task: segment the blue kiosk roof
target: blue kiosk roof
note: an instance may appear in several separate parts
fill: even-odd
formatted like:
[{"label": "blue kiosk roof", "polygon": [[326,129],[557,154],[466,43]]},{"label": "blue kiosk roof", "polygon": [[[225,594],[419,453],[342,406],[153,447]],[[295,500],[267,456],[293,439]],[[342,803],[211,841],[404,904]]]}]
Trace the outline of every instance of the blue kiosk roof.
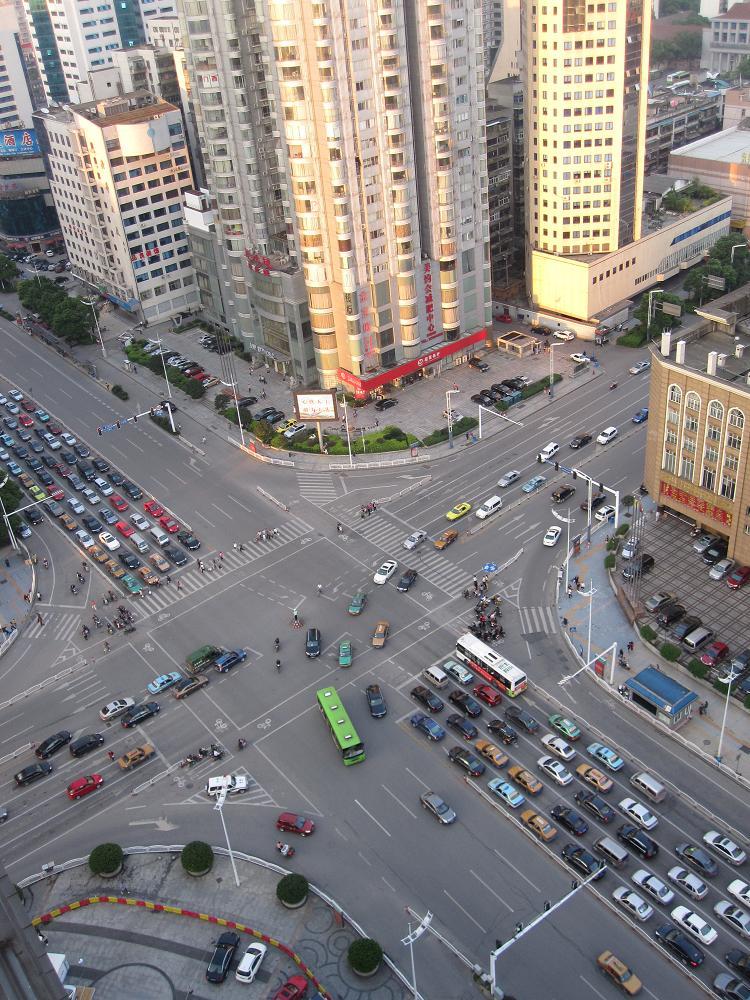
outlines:
[{"label": "blue kiosk roof", "polygon": [[667,714],[677,714],[698,698],[697,694],[674,679],[666,675],[655,667],[651,666],[645,668],[632,678],[628,678],[625,683],[626,687]]}]

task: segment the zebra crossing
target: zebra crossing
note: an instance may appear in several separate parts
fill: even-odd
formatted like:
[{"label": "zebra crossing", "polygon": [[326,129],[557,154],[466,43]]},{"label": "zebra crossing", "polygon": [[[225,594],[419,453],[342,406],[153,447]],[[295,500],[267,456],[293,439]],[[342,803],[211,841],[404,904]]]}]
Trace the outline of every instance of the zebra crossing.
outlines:
[{"label": "zebra crossing", "polygon": [[[247,791],[229,796],[229,801],[233,804],[242,804],[248,806],[267,806],[279,808],[279,804],[271,794],[248,772],[243,768],[233,769],[232,773],[244,775],[247,779]],[[193,773],[195,769],[190,768],[189,777],[182,778],[180,774],[176,780],[177,787],[183,787],[194,780],[207,777],[210,771],[216,771],[216,763],[209,760],[202,776],[197,776]],[[205,793],[202,789],[185,800],[191,803],[205,803],[206,799]],[[231,768],[227,763],[225,767],[225,773],[230,772]]]},{"label": "zebra crossing", "polygon": [[519,609],[521,621],[521,635],[528,635],[542,633],[551,634],[557,633],[559,626],[556,607],[525,607]]},{"label": "zebra crossing", "polygon": [[321,505],[329,504],[338,499],[339,491],[335,483],[333,474],[327,471],[319,472],[300,470],[295,473],[300,496],[314,504]]},{"label": "zebra crossing", "polygon": [[41,635],[47,637],[51,636],[59,642],[68,641],[75,635],[80,628],[82,619],[80,612],[66,613],[51,611],[47,612],[41,611],[44,622],[43,626],[34,618],[24,632],[24,638],[35,638]]},{"label": "zebra crossing", "polygon": [[384,512],[380,512],[362,520],[358,519],[349,527],[386,554],[418,571],[420,578],[439,588],[452,597],[457,597],[467,585],[467,572],[450,561],[427,541],[414,550],[407,552],[403,547],[403,542],[409,533],[403,526],[392,523]]},{"label": "zebra crossing", "polygon": [[205,589],[206,585],[232,571],[246,567],[254,561],[312,532],[310,525],[295,517],[277,527],[277,534],[270,536],[267,541],[257,542],[253,540],[243,543],[243,550],[231,548],[223,553],[223,558],[209,555],[200,557],[205,567],[205,573],[200,572],[197,558],[185,572],[172,577],[172,582],[150,590],[143,590],[143,597],[130,601],[140,617],[150,615],[173,605],[178,601]]}]

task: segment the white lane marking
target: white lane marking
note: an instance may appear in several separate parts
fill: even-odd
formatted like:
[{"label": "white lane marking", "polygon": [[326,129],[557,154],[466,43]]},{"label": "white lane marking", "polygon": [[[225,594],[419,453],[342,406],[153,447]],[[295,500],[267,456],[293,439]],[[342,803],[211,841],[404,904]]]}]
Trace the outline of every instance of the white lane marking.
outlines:
[{"label": "white lane marking", "polygon": [[485,882],[481,879],[479,875],[471,869],[469,869],[471,875],[486,888],[488,892],[507,908],[511,913],[514,912],[513,908],[497,893]]},{"label": "white lane marking", "polygon": [[534,889],[538,892],[542,891],[531,880],[496,849],[493,849],[495,853],[501,861],[508,865],[521,877]]},{"label": "white lane marking", "polygon": [[390,832],[362,805],[359,801],[355,799],[354,802],[372,821],[374,823],[390,838],[391,836]]},{"label": "white lane marking", "polygon": [[403,803],[388,787],[383,784],[380,786],[414,819],[417,819],[416,814]]},{"label": "white lane marking", "polygon": [[214,503],[212,503],[211,506],[224,516],[229,519],[233,516]]},{"label": "white lane marking", "polygon": [[152,476],[151,478],[154,483],[158,486],[160,490],[164,493],[168,492],[168,487],[155,477]]},{"label": "white lane marking", "polygon": [[195,515],[201,518],[206,523],[212,527],[215,527],[215,524],[206,518],[201,512],[196,510]]},{"label": "white lane marking", "polygon": [[464,915],[476,925],[482,933],[487,933],[485,928],[453,897],[447,890],[443,889],[444,894],[462,911]]},{"label": "white lane marking", "polygon": [[227,495],[227,498],[235,503],[249,513],[253,513],[252,508],[246,506],[234,497],[230,495]]},{"label": "white lane marking", "polygon": [[582,975],[580,975],[581,982],[584,982],[595,995],[601,998],[601,1000],[606,1000],[605,996],[592,984]]},{"label": "white lane marking", "polygon": [[430,787],[412,771],[407,767],[404,769],[426,790]]},{"label": "white lane marking", "polygon": [[187,482],[170,469],[165,468],[165,472],[169,474],[179,481],[182,485],[187,485]]}]

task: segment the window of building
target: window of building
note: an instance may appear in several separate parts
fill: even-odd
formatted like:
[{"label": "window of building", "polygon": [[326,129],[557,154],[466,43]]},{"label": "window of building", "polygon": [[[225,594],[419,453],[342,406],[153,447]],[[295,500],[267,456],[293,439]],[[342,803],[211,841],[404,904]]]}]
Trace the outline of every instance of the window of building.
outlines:
[{"label": "window of building", "polygon": [[686,431],[692,432],[696,432],[698,428],[698,422],[697,418],[686,414],[684,423],[684,427]]},{"label": "window of building", "polygon": [[720,491],[720,495],[730,500],[734,500],[736,486],[736,482],[733,476],[726,473],[722,476]]},{"label": "window of building", "polygon": [[742,411],[736,408],[729,409],[728,421],[731,426],[742,428],[744,427],[744,415]]},{"label": "window of building", "polygon": [[715,470],[709,467],[704,467],[702,472],[701,485],[703,488],[711,491],[715,491],[716,475]]},{"label": "window of building", "polygon": [[693,458],[688,456],[683,456],[680,466],[680,477],[692,482],[695,472],[695,463]]},{"label": "window of building", "polygon": [[694,392],[688,392],[686,396],[685,406],[688,409],[700,412],[701,405],[700,396]]},{"label": "window of building", "polygon": [[665,450],[662,465],[663,470],[674,475],[676,466],[676,452]]},{"label": "window of building", "polygon": [[682,399],[682,392],[680,388],[674,384],[669,387],[669,397],[670,402],[680,403]]}]

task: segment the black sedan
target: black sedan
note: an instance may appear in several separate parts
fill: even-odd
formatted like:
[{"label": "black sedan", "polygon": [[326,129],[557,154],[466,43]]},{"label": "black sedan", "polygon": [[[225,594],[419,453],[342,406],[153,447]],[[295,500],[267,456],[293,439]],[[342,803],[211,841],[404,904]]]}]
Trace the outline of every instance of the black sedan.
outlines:
[{"label": "black sedan", "polygon": [[400,592],[407,592],[417,578],[418,574],[416,570],[412,569],[407,569],[400,578],[397,584],[397,590]]},{"label": "black sedan", "polygon": [[206,981],[213,983],[221,983],[225,981],[234,955],[240,943],[239,935],[234,932],[227,931],[220,935],[214,949],[213,953],[206,970]]},{"label": "black sedan", "polygon": [[516,723],[530,734],[536,733],[540,727],[538,721],[521,707],[516,705],[510,705],[505,710],[504,715],[507,720]]},{"label": "black sedan", "polygon": [[107,477],[110,481],[115,487],[120,487],[125,481],[124,477],[120,473],[112,471],[107,473]]},{"label": "black sedan", "polygon": [[464,691],[458,689],[454,689],[449,696],[449,701],[472,719],[482,715],[482,709],[478,702]]},{"label": "black sedan", "polygon": [[40,760],[45,760],[72,740],[72,734],[67,731],[61,731],[44,739],[35,749],[35,754]]},{"label": "black sedan", "polygon": [[464,739],[468,741],[473,740],[478,734],[477,727],[462,716],[455,713],[448,716],[445,721],[447,726],[459,732]]},{"label": "black sedan", "polygon": [[100,458],[94,458],[91,463],[94,467],[99,473],[105,473],[109,471],[110,467],[109,463],[104,460]]},{"label": "black sedan", "polygon": [[726,963],[737,973],[750,982],[750,953],[737,949],[733,949],[724,956]]},{"label": "black sedan", "polygon": [[570,441],[570,447],[573,449],[578,449],[583,447],[592,441],[592,435],[584,432],[577,435]]},{"label": "black sedan", "polygon": [[654,857],[658,854],[658,844],[642,830],[633,824],[625,823],[618,828],[617,833],[617,837],[624,843],[634,851],[646,859],[650,859]]},{"label": "black sedan", "polygon": [[127,552],[121,552],[118,556],[119,560],[124,566],[130,570],[137,570],[142,564],[141,560],[136,557],[133,553]]},{"label": "black sedan", "polygon": [[476,758],[467,747],[455,746],[448,751],[449,759],[463,768],[471,775],[476,777],[482,775],[485,770],[485,764]]},{"label": "black sedan", "polygon": [[125,728],[130,728],[154,716],[159,712],[161,707],[158,702],[149,702],[136,705],[129,709],[121,718],[121,725]]},{"label": "black sedan", "polygon": [[591,876],[598,871],[600,872],[599,878],[604,874],[604,863],[593,855],[585,848],[576,844],[569,843],[564,846],[561,853],[564,860],[573,868],[578,872],[585,877]]},{"label": "black sedan", "polygon": [[77,738],[69,744],[69,751],[73,757],[80,757],[90,752],[100,746],[104,743],[104,737],[98,733],[90,733]]},{"label": "black sedan", "polygon": [[616,816],[614,811],[603,798],[592,791],[587,789],[580,789],[574,796],[576,803],[586,809],[602,822],[607,824],[615,820]]},{"label": "black sedan", "polygon": [[680,961],[684,964],[694,968],[702,964],[704,960],[704,954],[685,934],[670,923],[666,923],[655,930],[654,935],[657,940]]},{"label": "black sedan", "polygon": [[87,515],[81,519],[83,526],[91,533],[97,533],[97,534],[103,530],[103,525],[97,518],[91,515]]},{"label": "black sedan", "polygon": [[566,500],[575,494],[576,488],[569,484],[564,484],[554,491],[551,496],[552,501],[557,504],[563,503]]},{"label": "black sedan", "polygon": [[124,480],[121,485],[122,490],[127,494],[130,499],[137,500],[141,499],[143,496],[143,491],[136,485],[129,481]]},{"label": "black sedan", "polygon": [[47,762],[39,762],[30,765],[14,775],[14,780],[19,787],[25,786],[48,775],[52,772],[52,765]]},{"label": "black sedan", "polygon": [[576,836],[582,836],[587,833],[589,826],[585,819],[569,806],[565,805],[556,805],[551,809],[550,814],[558,823]]},{"label": "black sedan", "polygon": [[375,403],[375,410],[382,411],[397,405],[398,400],[391,398],[387,398],[379,400]]},{"label": "black sedan", "polygon": [[674,849],[677,856],[686,863],[701,873],[701,875],[708,877],[715,877],[718,872],[718,866],[716,861],[708,853],[704,848],[684,842],[677,845]]},{"label": "black sedan", "polygon": [[180,531],[177,535],[178,541],[189,550],[193,551],[199,549],[202,543],[193,535],[187,531]]},{"label": "black sedan", "polygon": [[371,684],[365,689],[365,693],[370,714],[374,718],[383,718],[387,713],[387,706],[379,685],[375,684]]},{"label": "black sedan", "polygon": [[182,551],[171,545],[167,545],[162,548],[162,553],[175,565],[179,567],[183,566],[188,562],[188,558]]},{"label": "black sedan", "polygon": [[440,712],[444,707],[444,702],[428,688],[422,685],[418,685],[411,690],[410,694],[414,699],[427,708],[428,712],[435,713]]},{"label": "black sedan", "polygon": [[506,745],[510,745],[516,743],[518,739],[518,735],[514,729],[504,721],[499,719],[492,719],[488,724],[488,729],[490,733],[497,737]]}]

